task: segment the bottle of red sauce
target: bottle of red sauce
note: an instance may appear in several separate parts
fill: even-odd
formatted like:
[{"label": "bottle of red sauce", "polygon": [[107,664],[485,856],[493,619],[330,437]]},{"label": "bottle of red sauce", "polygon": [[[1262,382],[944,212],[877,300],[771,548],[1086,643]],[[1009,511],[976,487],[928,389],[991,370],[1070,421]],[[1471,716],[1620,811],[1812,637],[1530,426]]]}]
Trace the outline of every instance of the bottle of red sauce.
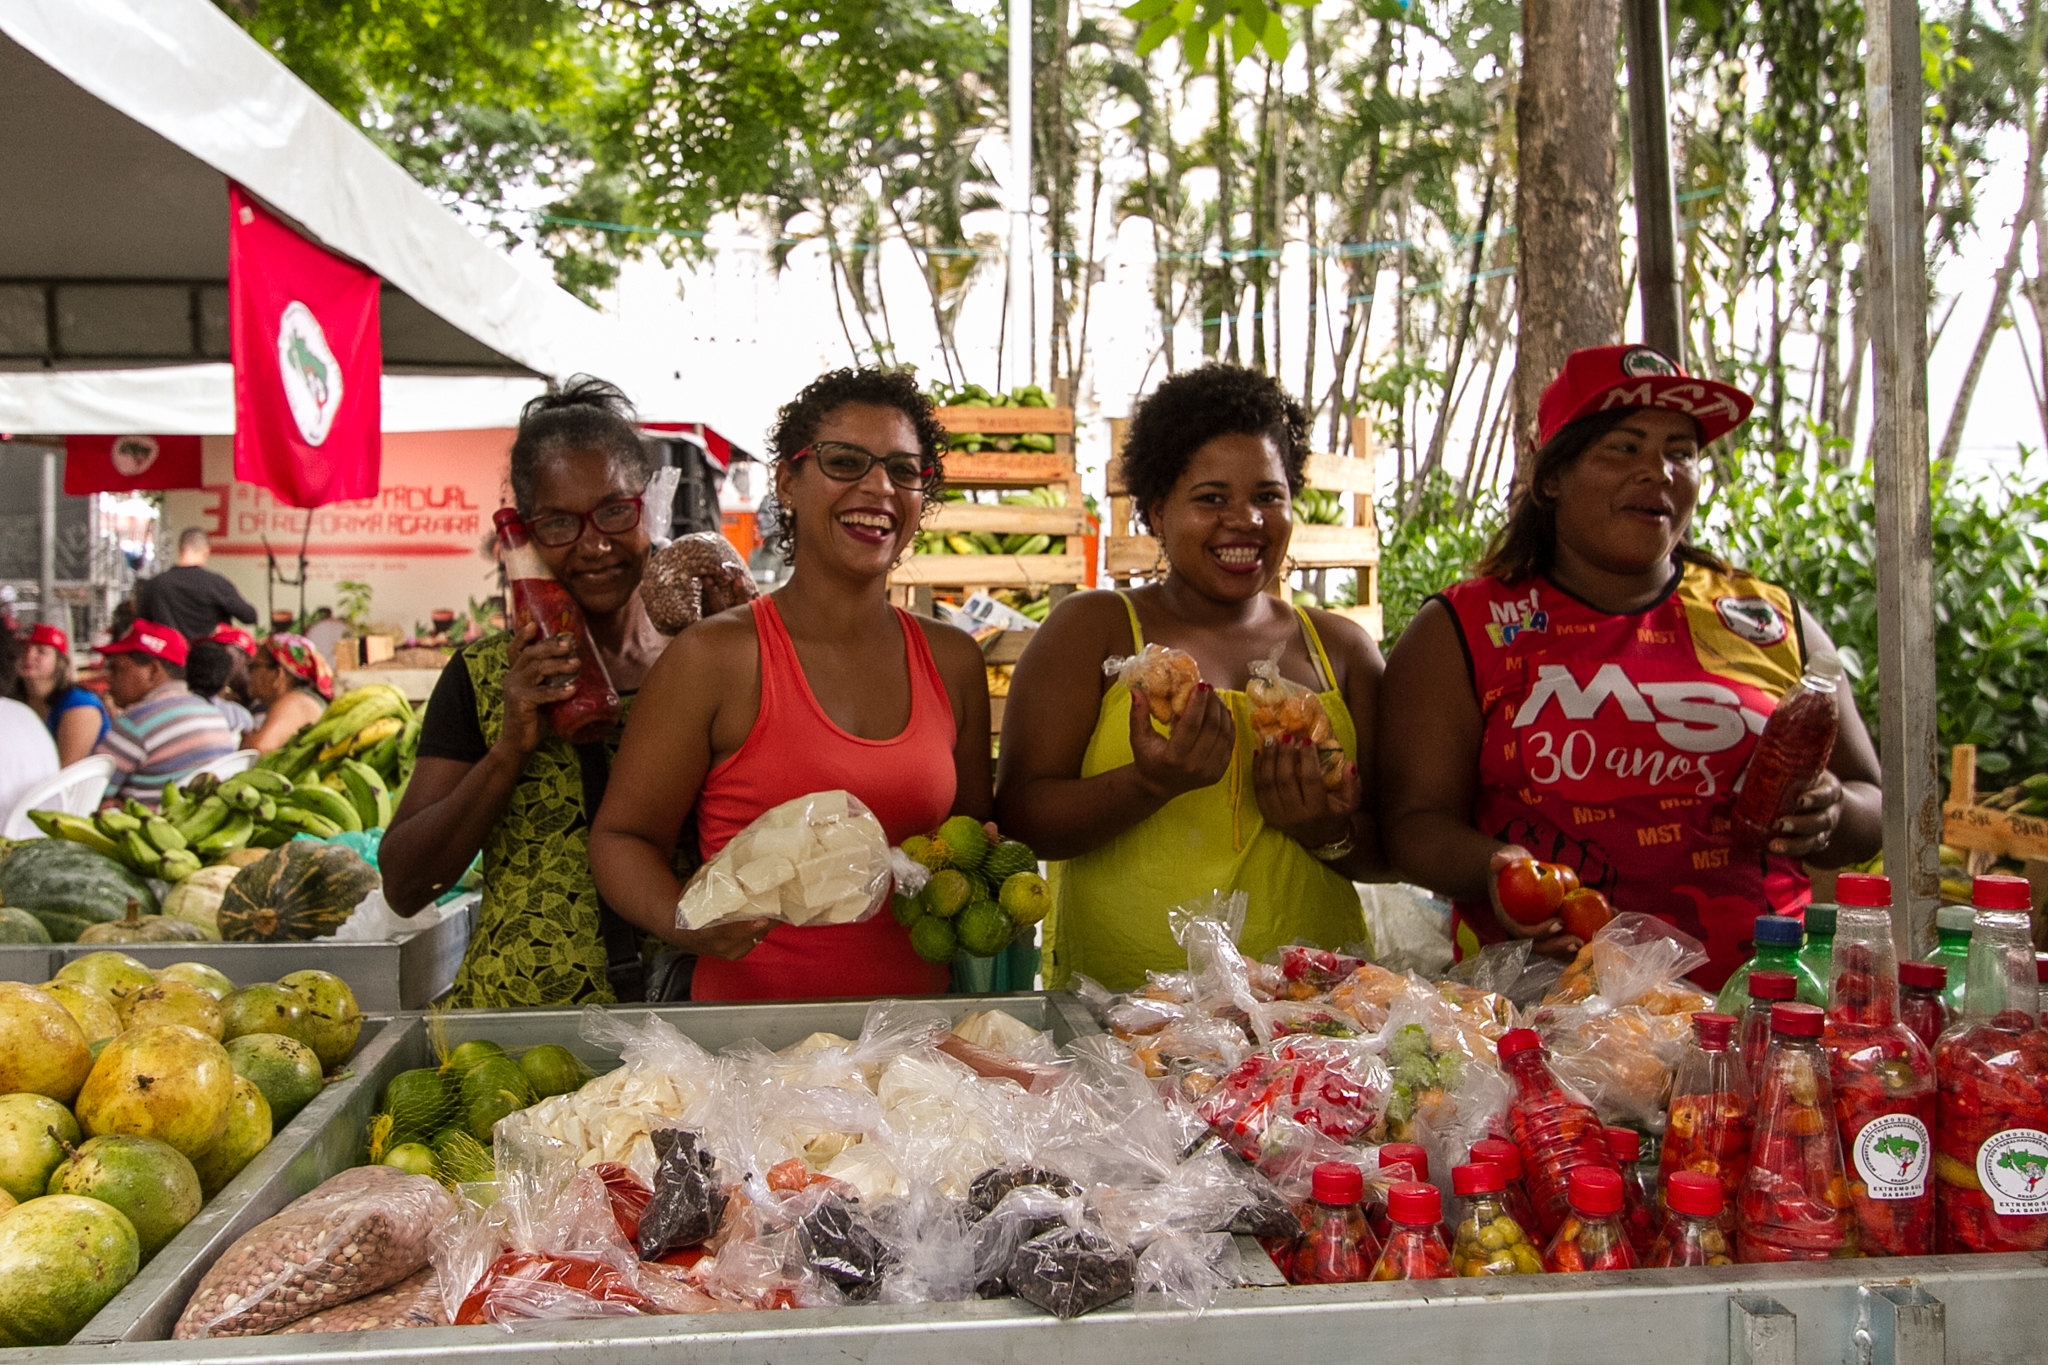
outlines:
[{"label": "bottle of red sauce", "polygon": [[1903,1021],[1932,1051],[1946,1025],[1948,1018],[1943,996],[1947,981],[1947,970],[1940,962],[1906,961],[1899,964],[1901,987],[1901,1015]]},{"label": "bottle of red sauce", "polygon": [[1827,651],[1811,658],[1798,687],[1780,699],[1768,720],[1745,767],[1731,813],[1732,833],[1738,842],[1753,849],[1765,846],[1774,837],[1776,822],[1789,812],[1826,767],[1837,737],[1838,721],[1836,692],[1843,673],[1838,656]]},{"label": "bottle of red sauce", "polygon": [[578,603],[554,577],[531,540],[523,520],[514,508],[500,509],[494,517],[507,578],[513,631],[537,621],[542,641],[565,633],[575,636],[581,665],[573,695],[546,708],[550,724],[559,736],[573,745],[599,740],[617,725],[622,712],[621,701],[609,678]]}]

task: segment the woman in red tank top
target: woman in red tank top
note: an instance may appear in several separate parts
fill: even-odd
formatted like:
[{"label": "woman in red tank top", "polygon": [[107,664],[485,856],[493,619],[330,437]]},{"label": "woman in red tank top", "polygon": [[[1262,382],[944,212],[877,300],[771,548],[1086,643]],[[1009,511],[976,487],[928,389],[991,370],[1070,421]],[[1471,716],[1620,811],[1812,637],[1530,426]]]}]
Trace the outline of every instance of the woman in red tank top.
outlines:
[{"label": "woman in red tank top", "polygon": [[771,437],[783,548],[793,572],[780,591],[695,625],[671,644],[642,687],[591,836],[591,861],[599,889],[618,914],[699,957],[691,985],[692,999],[780,999],[939,993],[947,989],[950,968],[917,958],[905,930],[887,912],[859,924],[804,928],[757,919],[688,933],[674,924],[681,888],[672,870],[673,847],[694,808],[701,855],[708,859],[765,810],[814,791],[845,790],[869,806],[894,845],[959,813],[986,820],[992,809],[988,696],[980,649],[965,632],[891,607],[885,594],[888,571],[909,544],[938,481],[946,433],[908,374],[843,369],[821,377],[782,409]]},{"label": "woman in red tank top", "polygon": [[1714,985],[1743,959],[1754,916],[1774,909],[1798,914],[1809,894],[1801,862],[1840,867],[1869,858],[1881,842],[1880,768],[1865,726],[1845,693],[1832,762],[1762,854],[1736,847],[1728,832],[1728,797],[1757,733],[1811,650],[1833,647],[1786,593],[1694,549],[1686,538],[1698,496],[1698,450],[1745,419],[1754,400],[1730,386],[1689,376],[1649,346],[1611,346],[1574,352],[1539,402],[1540,447],[1479,575],[1426,602],[1391,651],[1380,697],[1381,825],[1389,858],[1404,875],[1456,900],[1460,954],[1512,934],[1534,938],[1539,952],[1568,956],[1581,946],[1555,919],[1527,928],[1500,914],[1493,882],[1508,858],[1532,856],[1569,865],[1621,910],[1656,914],[1706,942],[1711,962],[1695,979]]}]

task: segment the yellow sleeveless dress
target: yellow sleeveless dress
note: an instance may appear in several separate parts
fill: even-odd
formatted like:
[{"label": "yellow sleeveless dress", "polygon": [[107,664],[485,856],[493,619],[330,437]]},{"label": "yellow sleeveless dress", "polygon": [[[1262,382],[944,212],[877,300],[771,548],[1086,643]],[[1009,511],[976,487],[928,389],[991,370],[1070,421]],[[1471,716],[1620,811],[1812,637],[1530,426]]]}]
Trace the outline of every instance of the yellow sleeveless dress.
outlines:
[{"label": "yellow sleeveless dress", "polygon": [[[1250,730],[1243,691],[1216,690],[1236,721],[1237,743],[1229,769],[1217,784],[1181,795],[1091,853],[1048,865],[1055,906],[1047,919],[1045,972],[1048,988],[1061,989],[1079,972],[1117,991],[1139,987],[1147,972],[1184,969],[1186,956],[1169,931],[1169,909],[1219,890],[1247,892],[1248,910],[1239,946],[1255,958],[1296,939],[1334,948],[1368,937],[1356,886],[1280,831],[1267,827],[1257,806],[1250,772],[1257,741]],[[1081,777],[1093,776],[1133,762],[1129,738],[1131,692],[1119,681],[1104,694],[1096,727],[1084,754]],[[1341,693],[1332,686],[1318,694],[1347,759],[1357,757],[1356,727]],[[1304,637],[1327,685],[1336,675],[1308,615],[1297,609]],[[1141,627],[1127,595],[1135,650],[1145,647]]]}]

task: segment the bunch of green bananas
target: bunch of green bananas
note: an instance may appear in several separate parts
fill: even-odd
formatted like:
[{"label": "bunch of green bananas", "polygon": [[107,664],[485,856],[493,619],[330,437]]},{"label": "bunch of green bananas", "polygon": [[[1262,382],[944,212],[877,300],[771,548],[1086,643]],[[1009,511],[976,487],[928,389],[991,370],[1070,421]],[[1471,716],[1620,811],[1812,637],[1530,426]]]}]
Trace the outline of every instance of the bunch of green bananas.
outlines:
[{"label": "bunch of green bananas", "polygon": [[2005,810],[2013,814],[2035,817],[2048,817],[2048,773],[2036,773],[1992,795],[1980,799],[1978,804],[1985,808]]},{"label": "bunch of green bananas", "polygon": [[1294,518],[1297,522],[1314,525],[1340,525],[1344,523],[1344,513],[1338,493],[1305,487],[1295,498],[1293,504]]},{"label": "bunch of green bananas", "polygon": [[374,683],[351,690],[333,701],[318,721],[304,729],[287,744],[260,759],[257,766],[297,780],[310,774],[323,778],[337,774],[344,759],[355,759],[380,774],[392,790],[401,790],[409,777],[421,724],[405,694],[388,684]]},{"label": "bunch of green bananas", "polygon": [[[935,383],[928,393],[936,405],[943,407],[1003,407],[1048,408],[1052,406],[1051,397],[1037,384],[1015,387],[1008,393],[992,392],[975,383],[954,387]],[[988,450],[1052,453],[1057,449],[1053,435],[1038,433],[993,435],[980,432],[965,431],[952,433],[951,450],[970,453]]]},{"label": "bunch of green bananas", "polygon": [[914,552],[922,554],[992,555],[1012,554],[1019,555],[1056,554],[1065,553],[1065,537],[1020,534],[1003,535],[984,531],[960,532],[920,531],[914,541]]},{"label": "bunch of green bananas", "polygon": [[118,807],[110,807],[88,817],[59,812],[30,812],[30,820],[49,837],[80,843],[144,876],[174,882],[201,869],[204,855],[175,821],[131,798]]}]

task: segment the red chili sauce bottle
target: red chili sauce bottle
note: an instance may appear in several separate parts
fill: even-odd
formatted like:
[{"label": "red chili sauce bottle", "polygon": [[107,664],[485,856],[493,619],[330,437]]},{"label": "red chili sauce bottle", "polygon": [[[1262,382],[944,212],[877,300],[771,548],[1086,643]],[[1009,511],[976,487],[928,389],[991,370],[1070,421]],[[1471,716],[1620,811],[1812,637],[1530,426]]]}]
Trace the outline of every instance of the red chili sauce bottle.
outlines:
[{"label": "red chili sauce bottle", "polygon": [[545,708],[555,734],[574,745],[598,740],[617,725],[623,708],[591,636],[579,604],[555,578],[542,559],[516,509],[499,509],[494,518],[506,572],[513,630],[517,632],[530,622],[539,623],[541,641],[568,633],[576,639],[580,663],[573,695]]}]

